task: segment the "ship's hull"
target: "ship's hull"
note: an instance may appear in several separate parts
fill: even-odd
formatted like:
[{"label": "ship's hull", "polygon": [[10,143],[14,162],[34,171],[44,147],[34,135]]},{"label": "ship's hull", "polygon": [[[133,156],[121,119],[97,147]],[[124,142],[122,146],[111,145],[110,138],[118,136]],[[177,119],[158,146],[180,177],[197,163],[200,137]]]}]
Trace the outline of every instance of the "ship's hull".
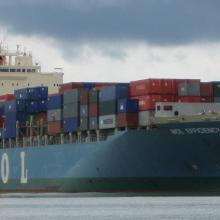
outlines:
[{"label": "ship's hull", "polygon": [[1,166],[0,191],[5,192],[153,192],[157,193],[168,192],[211,193],[220,194],[220,122],[190,122],[192,123],[165,124],[149,130],[132,130],[124,131],[108,137],[106,141],[86,143],[55,145],[51,146],[30,147],[7,149],[0,149]]}]

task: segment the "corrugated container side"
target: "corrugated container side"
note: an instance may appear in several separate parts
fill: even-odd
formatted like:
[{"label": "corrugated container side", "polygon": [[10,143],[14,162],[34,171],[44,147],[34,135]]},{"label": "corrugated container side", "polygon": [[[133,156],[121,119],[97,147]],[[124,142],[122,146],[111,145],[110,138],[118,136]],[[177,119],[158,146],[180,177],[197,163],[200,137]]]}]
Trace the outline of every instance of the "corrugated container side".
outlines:
[{"label": "corrugated container side", "polygon": [[200,96],[200,83],[198,82],[187,82],[183,83],[180,83],[179,86],[178,92],[178,96]]},{"label": "corrugated container side", "polygon": [[119,127],[131,127],[135,128],[138,127],[138,113],[118,113],[117,115],[116,122],[116,126]]},{"label": "corrugated container side", "polygon": [[64,98],[64,104],[66,104],[75,103],[80,101],[80,96],[83,92],[84,93],[88,91],[85,89],[74,89],[70,90],[67,90],[65,91],[63,96]]},{"label": "corrugated container side", "polygon": [[80,95],[80,104],[83,105],[88,105],[89,99],[89,95],[88,91],[82,91]]},{"label": "corrugated container side", "polygon": [[107,129],[116,128],[116,115],[114,114],[112,115],[99,116],[99,128],[102,129]]},{"label": "corrugated container side", "polygon": [[21,89],[15,90],[14,93],[16,99],[29,99],[28,92],[28,88],[23,88]]},{"label": "corrugated container side", "polygon": [[84,87],[84,83],[82,82],[69,82],[71,83],[60,84],[59,87],[59,93],[62,94],[67,90],[75,89],[79,89]]},{"label": "corrugated container side", "polygon": [[125,113],[125,112],[129,113],[133,113],[138,112],[138,100],[136,99],[120,99],[119,101],[118,99],[117,108],[117,112],[121,113]]},{"label": "corrugated container side", "polygon": [[0,117],[0,128],[2,128],[4,126],[5,118],[1,116]]},{"label": "corrugated container side", "polygon": [[54,135],[59,134],[63,132],[63,121],[52,121],[48,122],[48,134],[50,135]]},{"label": "corrugated container side", "polygon": [[4,137],[4,128],[0,128],[0,139],[2,140]]},{"label": "corrugated container side", "polygon": [[96,88],[98,89],[101,88],[109,86],[112,86],[116,84],[117,83],[111,82],[96,82],[95,87]]},{"label": "corrugated container side", "polygon": [[220,97],[214,97],[214,102],[216,103],[220,103]]},{"label": "corrugated container side", "polygon": [[201,101],[200,97],[193,97],[189,96],[191,97],[177,97],[177,102],[186,102],[199,103]]},{"label": "corrugated container side", "polygon": [[34,123],[36,123],[37,119],[37,114],[27,114],[26,117],[26,121]]},{"label": "corrugated container side", "polygon": [[200,79],[177,79],[173,80],[175,81],[175,92],[176,90],[175,94],[178,94],[179,90],[179,84],[184,83],[195,83],[200,84]]},{"label": "corrugated container side", "polygon": [[98,117],[98,104],[96,103],[92,103],[94,104],[90,104],[89,107],[89,117]]},{"label": "corrugated container side", "polygon": [[80,107],[79,102],[76,103],[64,104],[63,113],[64,118],[72,118],[79,117],[80,113]]},{"label": "corrugated container side", "polygon": [[37,121],[42,122],[43,122],[43,124],[47,123],[47,112],[39,112],[41,113],[37,113],[36,118],[37,116]]},{"label": "corrugated container side", "polygon": [[99,96],[99,92],[97,89],[96,91],[92,90],[89,92],[89,103],[98,103]]},{"label": "corrugated container side", "polygon": [[96,83],[94,82],[85,82],[83,86],[83,88],[89,89],[89,90],[95,87],[96,85]]},{"label": "corrugated container side", "polygon": [[74,118],[68,118],[64,119],[63,123],[64,127],[64,132],[66,133],[78,131],[80,123],[79,125],[79,118],[77,117]]},{"label": "corrugated container side", "polygon": [[88,115],[88,105],[80,105],[80,116],[81,118],[85,118],[86,117],[87,119]]},{"label": "corrugated container side", "polygon": [[63,107],[63,96],[61,95],[52,95],[54,96],[49,96],[47,100],[47,109],[49,110],[61,108]]},{"label": "corrugated container side", "polygon": [[62,121],[63,119],[63,113],[62,109],[56,109],[52,110],[49,110],[47,113],[47,118],[48,122],[55,121]]},{"label": "corrugated container side", "polygon": [[137,99],[139,100],[138,105],[139,103],[139,111],[154,110],[155,110],[155,104],[158,102],[171,102],[175,101],[175,97],[171,95],[146,95],[144,96],[139,96],[131,98],[133,99]]},{"label": "corrugated container side", "polygon": [[216,81],[212,82],[213,84],[213,96],[216,97],[220,97],[220,81]]},{"label": "corrugated container side", "polygon": [[83,131],[87,131],[89,127],[88,118],[80,118],[80,130]]},{"label": "corrugated container side", "polygon": [[203,97],[212,97],[213,95],[213,84],[210,82],[201,82],[200,85],[200,95]]},{"label": "corrugated container side", "polygon": [[43,99],[47,99],[48,97],[48,87],[44,87],[43,86],[39,87],[35,87],[36,91],[37,97],[38,100]]},{"label": "corrugated container side", "polygon": [[46,112],[47,110],[47,100],[39,100],[38,103],[38,112]]},{"label": "corrugated container side", "polygon": [[105,115],[109,115],[116,114],[117,110],[117,101],[115,100],[113,100],[111,101],[100,102],[99,105],[99,114],[100,116]]},{"label": "corrugated container side", "polygon": [[151,119],[153,116],[154,118],[155,111],[142,111],[138,113],[138,120],[139,118],[138,122],[139,126],[146,126],[150,125]]},{"label": "corrugated container side", "polygon": [[90,117],[89,120],[89,129],[92,130],[97,130],[99,128],[98,125],[98,117]]},{"label": "corrugated container side", "polygon": [[215,100],[214,99],[213,97],[200,97],[200,102],[201,102],[205,103],[203,102],[207,103],[211,103]]},{"label": "corrugated container side", "polygon": [[128,98],[128,85],[126,84],[119,84],[111,86],[108,87],[100,88],[99,95],[99,102],[101,102],[113,100],[119,99]]},{"label": "corrugated container side", "polygon": [[4,108],[4,112],[6,113],[11,112],[21,111],[25,111],[26,107],[25,102],[25,100],[13,100],[9,101],[5,101],[3,104]]},{"label": "corrugated container side", "polygon": [[27,113],[35,113],[39,112],[39,105],[38,101],[34,101],[34,100],[31,101],[27,100],[26,103],[26,109]]}]

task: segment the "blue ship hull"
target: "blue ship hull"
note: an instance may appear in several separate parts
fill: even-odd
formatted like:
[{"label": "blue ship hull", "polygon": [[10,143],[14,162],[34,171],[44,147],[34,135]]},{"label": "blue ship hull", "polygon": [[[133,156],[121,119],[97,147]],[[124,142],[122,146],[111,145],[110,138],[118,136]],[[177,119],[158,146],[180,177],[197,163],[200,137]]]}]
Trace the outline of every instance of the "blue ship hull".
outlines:
[{"label": "blue ship hull", "polygon": [[130,130],[117,132],[116,134],[108,137],[105,141],[86,143],[82,143],[16,148],[0,149],[1,170],[0,185],[0,191],[5,192],[101,192],[212,192],[216,193],[220,192],[220,122],[191,122],[189,123],[163,124],[149,130]]}]

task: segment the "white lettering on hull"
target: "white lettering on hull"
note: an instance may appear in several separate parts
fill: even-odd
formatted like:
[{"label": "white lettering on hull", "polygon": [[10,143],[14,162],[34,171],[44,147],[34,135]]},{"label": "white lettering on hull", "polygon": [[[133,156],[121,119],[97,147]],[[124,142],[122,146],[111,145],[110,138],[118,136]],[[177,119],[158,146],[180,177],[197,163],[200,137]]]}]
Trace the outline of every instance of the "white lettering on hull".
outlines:
[{"label": "white lettering on hull", "polygon": [[[10,167],[9,158],[7,154],[8,153],[3,153],[1,159],[1,170],[0,168],[1,175],[1,179],[3,183],[3,184],[7,184],[9,180],[10,171]],[[24,152],[20,152],[20,161],[21,169],[20,178],[20,182],[21,184],[25,184],[28,183],[28,169],[26,167],[26,153]]]},{"label": "white lettering on hull", "polygon": [[21,164],[21,174],[20,183],[22,184],[26,184],[28,181],[28,171],[26,167],[25,166],[25,156],[26,156],[25,152],[21,152],[20,154]]},{"label": "white lettering on hull", "polygon": [[170,129],[170,132],[175,135],[183,135],[190,134],[188,135],[193,134],[220,134],[220,128],[187,128],[183,129]]},{"label": "white lettering on hull", "polygon": [[3,153],[1,161],[1,175],[2,181],[4,184],[8,183],[10,170],[9,163],[9,159],[7,154],[5,153]]}]

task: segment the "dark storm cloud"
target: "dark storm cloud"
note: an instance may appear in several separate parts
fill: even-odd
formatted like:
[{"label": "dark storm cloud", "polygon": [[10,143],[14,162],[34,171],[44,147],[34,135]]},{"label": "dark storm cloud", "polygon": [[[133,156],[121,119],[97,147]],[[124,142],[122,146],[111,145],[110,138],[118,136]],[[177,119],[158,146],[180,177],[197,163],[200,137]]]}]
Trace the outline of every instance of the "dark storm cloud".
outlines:
[{"label": "dark storm cloud", "polygon": [[117,0],[74,0],[62,0],[58,1],[42,0],[35,1],[31,0],[23,0],[17,1],[9,0],[0,2],[1,13],[0,14],[0,23],[9,27],[15,33],[30,35],[45,35],[65,42],[80,41],[127,41],[144,41],[156,44],[171,44],[188,43],[201,40],[216,41],[220,39],[220,0]]}]

